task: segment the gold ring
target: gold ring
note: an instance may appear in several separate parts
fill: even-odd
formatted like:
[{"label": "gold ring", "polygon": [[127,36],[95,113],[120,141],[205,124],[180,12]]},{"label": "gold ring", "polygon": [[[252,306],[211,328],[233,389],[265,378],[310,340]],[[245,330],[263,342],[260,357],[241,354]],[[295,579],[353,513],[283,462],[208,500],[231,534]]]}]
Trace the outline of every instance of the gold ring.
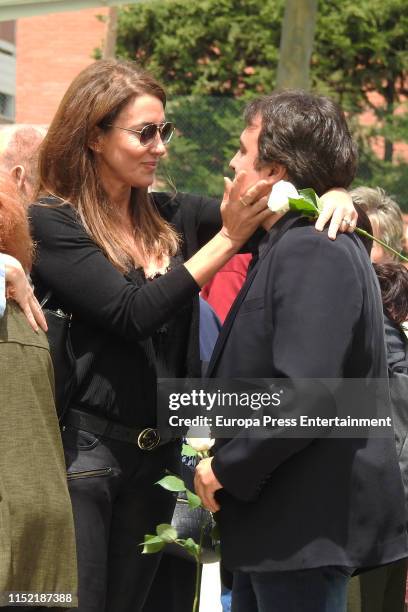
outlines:
[{"label": "gold ring", "polygon": [[248,206],[248,202],[247,204],[242,197],[240,197],[239,202],[244,206]]},{"label": "gold ring", "polygon": [[345,217],[342,221],[347,225],[350,225],[351,224],[351,220],[350,219]]}]

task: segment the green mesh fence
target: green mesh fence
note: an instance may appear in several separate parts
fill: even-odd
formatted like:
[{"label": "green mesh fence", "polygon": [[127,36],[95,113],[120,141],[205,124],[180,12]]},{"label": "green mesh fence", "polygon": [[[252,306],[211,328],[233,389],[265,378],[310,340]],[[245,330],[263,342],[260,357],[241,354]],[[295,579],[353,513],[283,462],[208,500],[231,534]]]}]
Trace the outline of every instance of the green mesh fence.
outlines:
[{"label": "green mesh fence", "polygon": [[[176,133],[168,147],[168,153],[160,168],[157,184],[159,189],[184,191],[219,197],[223,194],[223,176],[232,174],[227,165],[238,149],[239,137],[244,125],[242,117],[245,101],[224,96],[185,96],[171,99],[167,106],[166,117],[176,123]],[[351,126],[359,146],[360,163],[358,172],[354,185],[382,186],[389,194],[393,195],[403,210],[408,211],[408,144],[403,141],[398,142],[393,162],[385,162],[373,148],[372,141],[373,128],[367,129],[362,126],[358,116],[354,116]]]}]

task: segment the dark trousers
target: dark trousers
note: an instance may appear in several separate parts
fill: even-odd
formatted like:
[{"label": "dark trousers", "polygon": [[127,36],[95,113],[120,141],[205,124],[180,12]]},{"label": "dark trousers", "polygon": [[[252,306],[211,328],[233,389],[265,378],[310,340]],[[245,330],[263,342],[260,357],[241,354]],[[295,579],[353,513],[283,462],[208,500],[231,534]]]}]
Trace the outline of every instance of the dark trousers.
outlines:
[{"label": "dark trousers", "polygon": [[232,612],[345,612],[346,608],[347,585],[351,574],[342,568],[330,567],[323,567],[309,570],[282,572],[235,572],[233,581],[232,604]]},{"label": "dark trousers", "polygon": [[162,557],[148,596],[143,608],[143,612],[191,612],[194,600],[196,570],[196,566],[195,562],[188,561],[165,553]]},{"label": "dark trousers", "polygon": [[161,554],[142,554],[142,544],[145,534],[153,534],[158,524],[171,522],[175,499],[172,494],[155,484],[165,473],[166,469],[175,472],[179,472],[180,448],[175,442],[167,444],[150,451],[142,451],[136,445],[102,438],[67,426],[62,434],[68,472],[69,488],[72,500],[76,533],[79,580],[79,612],[138,612],[142,609],[160,559]]}]

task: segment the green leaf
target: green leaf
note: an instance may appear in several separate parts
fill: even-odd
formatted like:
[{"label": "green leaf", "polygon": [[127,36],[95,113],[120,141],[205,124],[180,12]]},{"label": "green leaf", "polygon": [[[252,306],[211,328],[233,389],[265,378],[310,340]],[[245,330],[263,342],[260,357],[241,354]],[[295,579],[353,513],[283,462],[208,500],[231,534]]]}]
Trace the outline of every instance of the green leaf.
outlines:
[{"label": "green leaf", "polygon": [[315,206],[305,199],[303,198],[288,198],[289,205],[291,210],[299,212],[307,216],[312,217],[316,217],[318,211]]},{"label": "green leaf", "polygon": [[197,559],[200,553],[200,547],[192,538],[188,538],[183,542],[183,546],[193,557]]},{"label": "green leaf", "polygon": [[156,527],[156,529],[157,533],[163,542],[168,543],[175,542],[173,541],[177,539],[177,531],[169,524],[161,524]]},{"label": "green leaf", "polygon": [[142,553],[145,554],[150,554],[158,552],[164,548],[165,544],[161,537],[148,534],[144,536],[144,547]]},{"label": "green leaf", "polygon": [[182,479],[178,477],[173,475],[169,475],[160,480],[155,484],[158,484],[168,491],[177,492],[185,491],[186,487]]},{"label": "green leaf", "polygon": [[306,189],[299,190],[299,193],[303,198],[305,200],[312,205],[316,212],[320,212],[321,208],[319,208],[320,201],[317,195],[314,190],[315,189],[309,188],[304,188]]},{"label": "green leaf", "polygon": [[182,449],[182,455],[186,456],[187,457],[194,457],[198,455],[198,453],[193,447],[188,444],[183,444]]},{"label": "green leaf", "polygon": [[198,508],[198,507],[202,506],[201,499],[194,493],[187,489],[186,488],[186,493],[189,507],[192,509]]}]

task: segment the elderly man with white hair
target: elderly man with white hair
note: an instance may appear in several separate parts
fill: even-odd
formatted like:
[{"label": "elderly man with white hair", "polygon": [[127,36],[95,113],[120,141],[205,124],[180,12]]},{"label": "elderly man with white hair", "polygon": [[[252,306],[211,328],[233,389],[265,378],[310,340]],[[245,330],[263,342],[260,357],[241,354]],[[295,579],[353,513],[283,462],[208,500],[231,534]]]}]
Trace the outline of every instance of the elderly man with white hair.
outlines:
[{"label": "elderly man with white hair", "polygon": [[0,169],[6,173],[11,175],[15,182],[20,196],[27,205],[32,201],[37,175],[38,151],[46,132],[46,127],[41,125],[21,124],[14,124],[0,127]]},{"label": "elderly man with white hair", "polygon": [[[27,205],[31,202],[36,181],[38,150],[46,132],[46,127],[24,124],[0,126],[0,173],[11,175],[17,187],[19,197]],[[6,297],[15,300],[21,307],[33,329],[37,330],[39,326],[46,331],[46,325],[44,317],[20,262],[10,255],[2,254],[2,248],[0,243],[0,317],[4,314],[6,303]]]}]

